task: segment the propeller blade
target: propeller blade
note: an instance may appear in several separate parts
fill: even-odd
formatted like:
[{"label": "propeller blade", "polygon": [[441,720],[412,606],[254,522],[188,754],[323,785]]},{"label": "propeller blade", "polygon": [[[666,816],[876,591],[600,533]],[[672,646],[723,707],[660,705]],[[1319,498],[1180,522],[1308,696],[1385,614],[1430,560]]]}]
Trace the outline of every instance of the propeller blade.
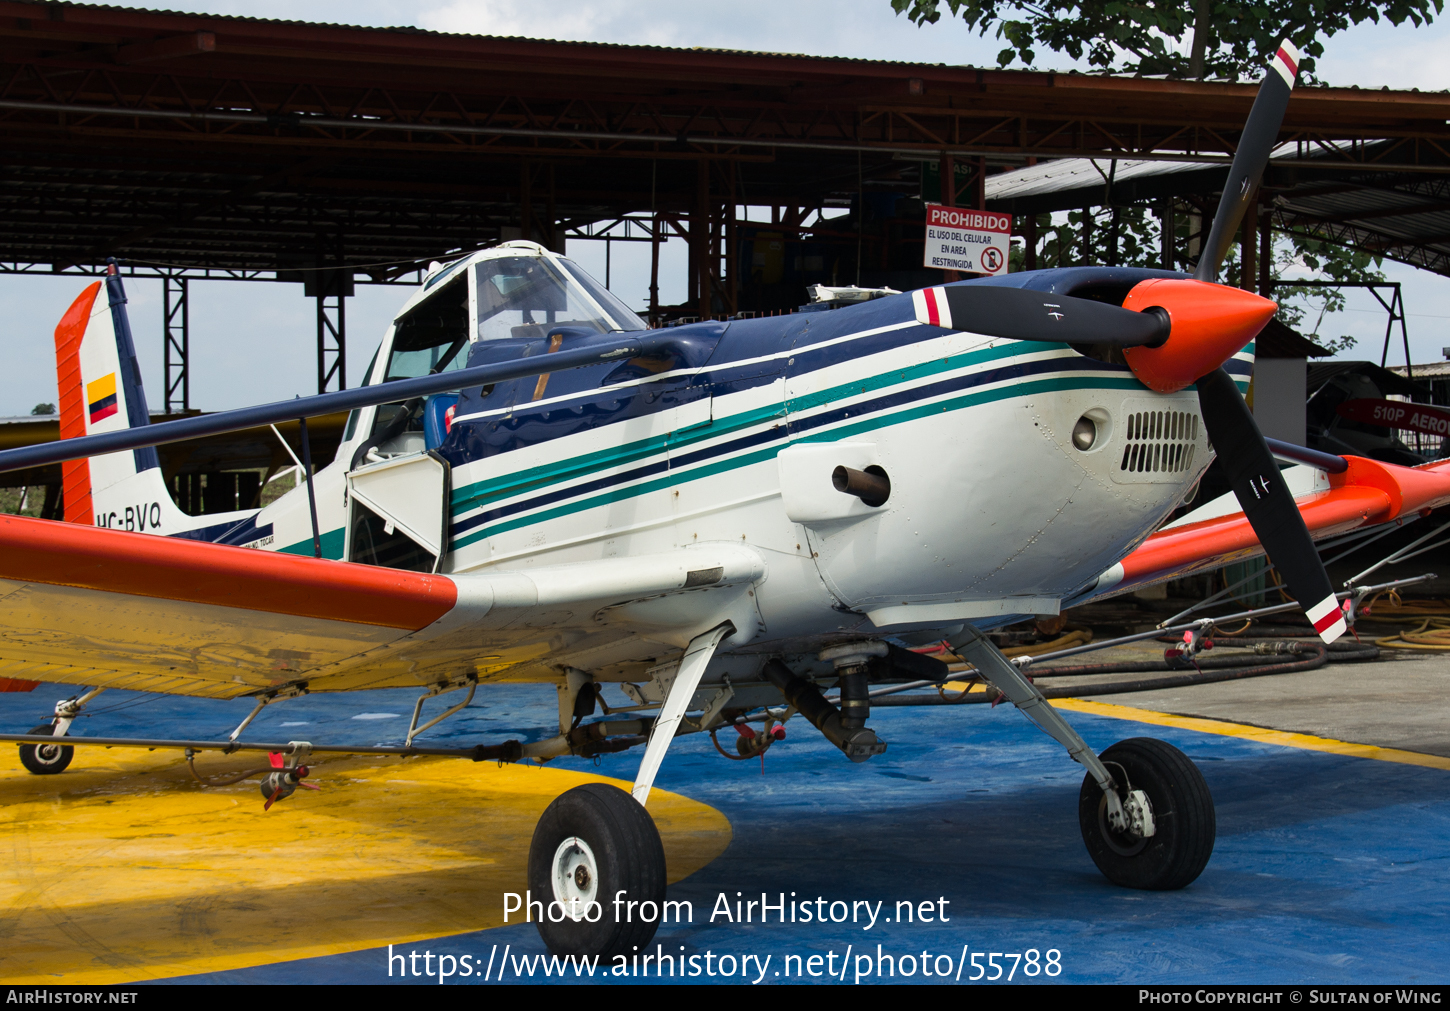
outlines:
[{"label": "propeller blade", "polygon": [[1239,226],[1259,184],[1276,141],[1296,78],[1300,55],[1295,46],[1287,39],[1282,42],[1266,73],[1244,129],[1225,184],[1208,239],[1203,247],[1195,275],[1196,280],[1215,282],[1223,260],[1238,231]]},{"label": "propeller blade", "polygon": [[1012,287],[989,285],[957,285],[927,288],[911,292],[918,322],[993,337],[1019,340],[1111,345],[1124,348],[1160,346],[1169,336],[1170,324],[1167,312],[1155,307],[1139,312],[1103,302]]},{"label": "propeller blade", "polygon": [[1332,642],[1346,631],[1346,625],[1328,576],[1299,511],[1270,450],[1242,396],[1227,373],[1220,367],[1197,380],[1198,395],[1205,427],[1234,492],[1262,546],[1286,582],[1289,594],[1301,605],[1324,643]]}]

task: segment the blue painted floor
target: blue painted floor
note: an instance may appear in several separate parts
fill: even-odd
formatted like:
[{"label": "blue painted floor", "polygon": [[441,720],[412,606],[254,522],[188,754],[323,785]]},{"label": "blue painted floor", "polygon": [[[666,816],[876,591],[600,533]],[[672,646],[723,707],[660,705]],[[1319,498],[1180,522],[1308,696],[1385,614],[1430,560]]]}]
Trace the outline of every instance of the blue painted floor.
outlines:
[{"label": "blue painted floor", "polygon": [[[801,720],[791,721],[789,738],[759,762],[726,762],[701,735],[676,740],[657,784],[715,806],[731,819],[735,839],[721,859],[670,890],[670,898],[693,903],[693,923],[662,927],[655,941],[665,955],[692,956],[693,982],[876,982],[894,964],[885,982],[961,982],[988,969],[990,953],[1038,952],[1036,975],[1020,960],[1012,982],[1213,983],[1433,983],[1445,981],[1450,890],[1450,772],[1347,758],[1078,714],[1068,716],[1097,749],[1130,736],[1159,736],[1185,750],[1201,767],[1217,802],[1219,833],[1214,856],[1200,880],[1181,892],[1147,893],[1117,889],[1101,877],[1083,849],[1075,816],[1081,770],[1012,708],[878,709],[871,724],[891,746],[882,758],[854,767]],[[544,974],[544,949],[532,925],[518,925],[399,948],[435,975],[406,976],[384,949],[171,980],[189,983],[438,983],[439,964],[455,968],[447,983],[492,985],[508,948],[504,982],[561,982]],[[384,691],[291,700],[270,708],[247,732],[248,739],[366,744],[400,741],[415,693]],[[117,692],[103,696],[74,732],[91,736],[224,737],[247,710],[247,703],[176,699]],[[481,688],[475,705],[428,735],[431,740],[467,742],[538,738],[556,717],[553,688],[505,686]],[[710,915],[722,892],[732,903],[739,891],[745,899],[794,893],[797,900],[881,903],[874,927],[862,922],[737,924]],[[23,732],[72,689],[46,684],[31,694],[0,694],[0,727]],[[886,922],[906,900],[945,912],[950,922]],[[598,771],[629,780],[640,759],[637,751],[603,758]],[[1042,972],[1050,948],[1060,954],[1060,975]],[[589,979],[639,983],[645,978],[608,976],[604,965]],[[1004,979],[1014,959],[997,957]]]}]

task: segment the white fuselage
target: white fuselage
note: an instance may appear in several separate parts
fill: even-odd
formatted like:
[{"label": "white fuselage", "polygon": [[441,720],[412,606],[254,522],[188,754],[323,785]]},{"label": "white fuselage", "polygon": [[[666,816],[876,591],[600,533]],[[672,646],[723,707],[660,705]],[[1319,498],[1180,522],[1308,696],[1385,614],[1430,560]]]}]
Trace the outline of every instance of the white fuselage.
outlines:
[{"label": "white fuselage", "polygon": [[[849,309],[750,322],[794,329],[771,350],[716,365],[733,336],[727,329],[708,365],[649,375],[608,389],[622,398],[745,368],[766,377],[750,383],[710,382],[710,394],[610,424],[588,427],[453,464],[450,545],[438,568],[449,573],[524,571],[559,564],[648,555],[715,543],[749,547],[766,563],[753,591],[757,628],[731,637],[726,652],[801,653],[833,640],[863,635],[932,633],[968,622],[991,625],[1025,615],[1052,614],[1142,541],[1184,498],[1212,459],[1193,390],[1165,396],[1148,391],[1121,367],[1088,360],[1066,346],[1004,341],[902,321],[851,329]],[[318,474],[314,485],[326,554],[343,557],[350,461],[373,424],[370,408],[358,415],[333,464]],[[593,388],[457,414],[453,425],[512,432],[578,415],[601,394]],[[306,491],[300,487],[261,512],[256,523],[272,527],[254,546],[312,553]],[[833,489],[835,467],[878,468],[890,477],[890,497],[878,508]],[[1073,427],[1086,416],[1097,434],[1087,451],[1073,445]],[[387,360],[391,329],[377,361]]]}]

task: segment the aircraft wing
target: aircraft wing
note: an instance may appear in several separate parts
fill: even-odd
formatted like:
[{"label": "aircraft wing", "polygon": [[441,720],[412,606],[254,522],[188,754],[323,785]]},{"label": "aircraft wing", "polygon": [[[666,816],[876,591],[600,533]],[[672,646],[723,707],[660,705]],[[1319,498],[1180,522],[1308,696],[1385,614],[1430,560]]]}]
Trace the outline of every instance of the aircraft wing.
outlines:
[{"label": "aircraft wing", "polygon": [[[1328,474],[1305,467],[1295,468],[1302,480],[1295,499],[1312,537],[1318,540],[1363,527],[1379,525],[1417,512],[1423,513],[1450,502],[1450,460],[1409,468],[1358,457],[1346,457],[1350,467],[1342,474]],[[1103,599],[1265,553],[1233,495],[1227,494],[1152,534],[1122,561],[1103,574],[1087,600]],[[1303,477],[1312,478],[1313,486],[1303,489]]]},{"label": "aircraft wing", "polygon": [[742,545],[706,544],[657,555],[452,575],[413,572],[5,515],[0,520],[0,672],[12,690],[40,680],[221,698],[260,694],[305,684],[308,692],[428,685],[475,675],[481,680],[553,680],[571,663],[593,670],[650,659],[640,651],[668,657],[701,632],[730,619],[747,639],[757,633],[758,612],[748,588],[765,573],[762,557]]}]

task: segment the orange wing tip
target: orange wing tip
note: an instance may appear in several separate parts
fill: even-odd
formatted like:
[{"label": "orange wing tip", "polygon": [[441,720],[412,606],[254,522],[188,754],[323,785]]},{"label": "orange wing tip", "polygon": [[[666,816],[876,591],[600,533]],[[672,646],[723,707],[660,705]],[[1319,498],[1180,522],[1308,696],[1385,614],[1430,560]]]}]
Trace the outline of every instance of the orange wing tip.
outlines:
[{"label": "orange wing tip", "polygon": [[347,563],[321,562],[309,557],[3,514],[0,518],[0,578],[256,611],[417,631],[447,615],[458,602],[458,586],[449,576]]},{"label": "orange wing tip", "polygon": [[1334,642],[1348,630],[1338,599],[1333,594],[1304,611],[1322,640],[1327,644]]},{"label": "orange wing tip", "polygon": [[1331,487],[1335,489],[1348,486],[1359,486],[1379,489],[1388,497],[1388,510],[1377,520],[1384,521],[1427,508],[1436,508],[1450,500],[1450,471],[1434,469],[1409,468],[1355,456],[1347,456],[1348,468],[1342,473],[1329,475]]},{"label": "orange wing tip", "polygon": [[1125,349],[1124,355],[1137,378],[1150,388],[1161,393],[1177,392],[1215,369],[1254,339],[1278,309],[1275,302],[1241,289],[1190,279],[1157,278],[1138,283],[1130,292],[1122,307],[1139,312],[1157,306],[1166,310],[1171,320],[1171,336],[1158,348],[1140,347]]}]

